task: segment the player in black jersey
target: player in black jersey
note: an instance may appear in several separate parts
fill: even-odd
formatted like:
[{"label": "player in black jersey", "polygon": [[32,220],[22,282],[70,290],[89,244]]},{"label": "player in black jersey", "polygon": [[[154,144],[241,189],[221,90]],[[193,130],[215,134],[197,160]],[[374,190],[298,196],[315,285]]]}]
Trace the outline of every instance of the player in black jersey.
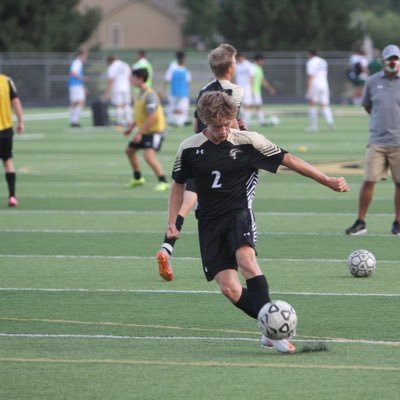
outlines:
[{"label": "player in black jersey", "polygon": [[[236,120],[232,122],[234,128],[245,129],[243,123],[239,118],[239,111],[243,96],[243,88],[231,82],[235,74],[236,66],[236,49],[232,46],[228,44],[222,44],[209,53],[208,58],[209,65],[216,79],[210,82],[205,86],[201,90],[196,101],[196,105],[204,93],[212,91],[223,91],[230,95],[234,100],[238,107],[238,112]],[[170,260],[176,239],[165,236],[161,249],[156,255],[158,264],[159,273],[162,278],[168,281],[173,280],[173,273]],[[186,183],[183,203],[178,215],[176,222],[176,226],[181,229],[184,219],[195,206],[197,202],[196,188],[192,179],[189,179]],[[195,132],[198,133],[204,130],[206,126],[198,115],[197,110],[195,110],[193,127]]]},{"label": "player in black jersey", "polygon": [[[180,233],[175,224],[176,219],[183,200],[184,189],[186,180],[191,178],[195,181],[198,198],[196,213],[203,270],[208,281],[215,280],[219,286],[221,292],[237,307],[253,318],[257,318],[258,313],[264,304],[270,301],[268,283],[257,262],[255,249],[256,241],[256,227],[252,207],[258,176],[259,168],[275,174],[280,164],[338,192],[344,192],[349,189],[344,178],[329,177],[316,168],[287,152],[256,132],[249,132],[231,128],[231,124],[237,114],[237,105],[231,97],[222,92],[207,92],[200,98],[198,105],[199,116],[208,126],[203,132],[186,139],[180,145],[173,168],[173,181],[169,203],[167,237],[179,238]],[[296,348],[286,339],[275,341],[262,336],[262,344],[269,347],[275,347],[279,352],[292,353]],[[246,287],[242,287],[238,274],[239,269],[246,282]]]}]

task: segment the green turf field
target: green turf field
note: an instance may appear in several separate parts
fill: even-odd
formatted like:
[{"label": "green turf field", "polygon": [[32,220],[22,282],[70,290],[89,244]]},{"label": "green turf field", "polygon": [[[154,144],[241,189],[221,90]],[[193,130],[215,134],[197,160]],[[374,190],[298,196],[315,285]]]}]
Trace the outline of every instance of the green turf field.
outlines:
[{"label": "green turf field", "polygon": [[[153,189],[157,181],[144,163],[142,169],[148,183],[143,187],[129,189],[125,186],[131,177],[124,151],[126,139],[112,128],[93,128],[88,117],[81,129],[69,129],[65,110],[26,110],[26,134],[15,139],[18,209],[8,209],[4,180],[0,182],[0,399],[107,399],[170,400],[317,399],[397,399],[400,388],[400,287],[399,238],[389,234],[393,216],[393,182],[389,179],[378,184],[367,221],[369,233],[365,236],[348,237],[343,232],[356,218],[358,190],[362,179],[362,164],[368,133],[368,116],[350,107],[335,107],[337,131],[329,131],[321,120],[319,133],[304,133],[307,123],[305,106],[273,106],[274,112],[290,111],[291,115],[280,114],[281,125],[261,129],[263,133],[280,146],[334,174],[345,175],[352,189],[349,193],[338,194],[305,178],[283,171],[277,175],[261,174],[255,206],[259,234],[258,257],[269,280],[273,298],[289,301],[298,313],[297,354],[287,356],[260,348],[257,325],[220,295],[215,284],[205,282],[200,264],[195,220],[192,214],[185,222],[183,236],[176,247],[173,263],[176,279],[169,283],[159,278],[154,256],[163,238],[166,216],[168,193],[157,194]],[[348,273],[346,257],[359,247],[373,251],[377,259],[377,270],[371,278],[357,280]],[[159,157],[169,175],[178,145],[191,132],[191,128],[170,129]],[[313,352],[321,343],[327,346],[327,352]]]}]

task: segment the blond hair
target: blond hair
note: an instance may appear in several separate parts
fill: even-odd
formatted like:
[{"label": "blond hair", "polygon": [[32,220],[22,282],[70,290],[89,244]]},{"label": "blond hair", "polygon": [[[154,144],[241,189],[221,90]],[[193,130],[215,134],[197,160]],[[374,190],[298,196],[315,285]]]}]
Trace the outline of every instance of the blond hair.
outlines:
[{"label": "blond hair", "polygon": [[213,50],[208,54],[208,60],[210,68],[213,73],[216,77],[224,76],[228,71],[231,66],[232,66],[233,60],[237,53],[236,49],[232,46],[226,43],[219,46]]},{"label": "blond hair", "polygon": [[197,106],[197,111],[201,120],[207,125],[219,126],[227,123],[235,119],[238,111],[238,108],[236,103],[231,96],[221,91],[212,91],[210,92],[205,92],[200,99]]}]

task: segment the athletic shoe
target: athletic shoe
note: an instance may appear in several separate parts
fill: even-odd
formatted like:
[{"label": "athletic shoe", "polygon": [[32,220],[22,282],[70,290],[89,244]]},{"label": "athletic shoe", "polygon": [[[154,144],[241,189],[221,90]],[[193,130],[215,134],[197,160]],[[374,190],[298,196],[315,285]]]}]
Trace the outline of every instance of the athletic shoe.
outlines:
[{"label": "athletic shoe", "polygon": [[163,250],[159,250],[156,255],[158,264],[159,273],[162,278],[167,281],[170,281],[174,279],[173,273],[170,262],[170,258],[169,254],[165,251]]},{"label": "athletic shoe", "polygon": [[165,191],[169,190],[170,186],[170,184],[166,182],[159,182],[156,186],[154,190],[157,191]]},{"label": "athletic shoe", "polygon": [[347,229],[346,229],[345,233],[349,235],[359,235],[367,233],[367,229],[366,224],[365,222],[359,219],[357,219],[353,225]]},{"label": "athletic shoe", "polygon": [[8,206],[11,207],[16,207],[18,205],[18,201],[17,201],[16,197],[12,196],[10,196],[8,200]]},{"label": "athletic shoe", "polygon": [[278,352],[285,353],[294,353],[296,350],[295,346],[288,340],[287,339],[277,340],[273,340],[264,335],[262,335],[260,341],[261,346],[264,347],[271,348],[275,348]]},{"label": "athletic shoe", "polygon": [[136,188],[135,187],[144,185],[145,183],[146,182],[144,177],[142,177],[138,179],[133,179],[129,182],[128,186],[132,188]]},{"label": "athletic shoe", "polygon": [[80,123],[70,123],[70,127],[74,128],[78,128],[81,127]]},{"label": "athletic shoe", "polygon": [[394,221],[392,225],[391,233],[395,235],[400,235],[400,225],[399,221]]}]

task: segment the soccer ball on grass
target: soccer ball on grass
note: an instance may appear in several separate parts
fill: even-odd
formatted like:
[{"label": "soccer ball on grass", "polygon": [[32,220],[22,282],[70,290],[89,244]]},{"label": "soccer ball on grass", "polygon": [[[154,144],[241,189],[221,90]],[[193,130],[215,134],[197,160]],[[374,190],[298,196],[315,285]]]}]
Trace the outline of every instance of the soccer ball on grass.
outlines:
[{"label": "soccer ball on grass", "polygon": [[280,122],[280,120],[278,116],[274,115],[270,115],[266,120],[266,125],[269,126],[275,126],[279,124]]},{"label": "soccer ball on grass", "polygon": [[276,300],[265,304],[259,312],[257,320],[259,328],[264,335],[273,340],[279,340],[294,336],[296,332],[297,322],[297,317],[296,312],[291,305],[284,301]]},{"label": "soccer ball on grass", "polygon": [[347,263],[351,274],[355,277],[367,277],[372,274],[376,267],[376,260],[373,254],[369,250],[359,249],[361,250],[356,250],[351,253],[348,258]]}]

